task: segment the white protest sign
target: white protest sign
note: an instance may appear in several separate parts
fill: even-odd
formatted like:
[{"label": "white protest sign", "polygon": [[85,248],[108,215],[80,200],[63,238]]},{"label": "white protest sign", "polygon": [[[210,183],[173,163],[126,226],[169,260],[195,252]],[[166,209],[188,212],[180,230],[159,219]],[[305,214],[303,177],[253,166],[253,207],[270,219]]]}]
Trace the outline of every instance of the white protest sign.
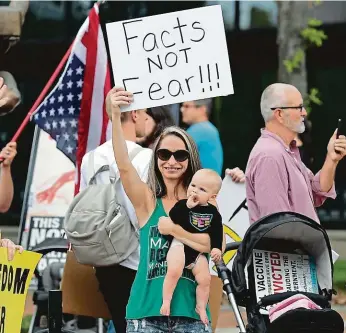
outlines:
[{"label": "white protest sign", "polygon": [[[246,202],[246,196],[245,183],[241,183],[241,184],[233,182],[230,176],[226,176],[224,177],[221,189],[217,197],[217,202],[220,214],[221,214],[224,227],[224,231],[226,236],[226,243],[229,243],[242,240],[249,226],[249,217]],[[223,259],[228,268],[231,269],[234,256],[237,251],[230,251],[223,254]],[[210,261],[211,274],[216,275],[215,267],[212,261]]]},{"label": "white protest sign", "polygon": [[[318,294],[318,286],[316,265],[312,257],[308,255],[283,253],[253,249],[253,260],[255,280],[255,287],[257,302],[262,298],[269,295],[291,291],[298,291],[314,293]],[[261,309],[260,312],[266,314],[267,310]],[[270,306],[265,309],[269,310]]]},{"label": "white protest sign", "polygon": [[134,94],[134,102],[129,106],[123,107],[121,111],[126,111],[176,103],[193,100],[234,94],[224,27],[221,6],[217,5],[165,14],[145,17],[136,19],[110,23],[106,25],[112,69],[116,86],[121,86]]}]

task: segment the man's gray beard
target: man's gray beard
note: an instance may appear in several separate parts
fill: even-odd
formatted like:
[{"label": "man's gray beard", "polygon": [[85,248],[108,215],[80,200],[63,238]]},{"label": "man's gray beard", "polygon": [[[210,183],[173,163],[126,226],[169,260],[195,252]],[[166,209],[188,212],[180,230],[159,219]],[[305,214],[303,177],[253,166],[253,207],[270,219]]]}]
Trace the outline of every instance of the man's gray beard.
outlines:
[{"label": "man's gray beard", "polygon": [[302,122],[299,127],[297,131],[298,134],[302,134],[305,130],[305,124],[306,123]]},{"label": "man's gray beard", "polygon": [[285,126],[292,131],[298,134],[302,134],[305,130],[305,123],[303,122],[298,125],[299,124],[293,124],[286,120],[286,122]]}]

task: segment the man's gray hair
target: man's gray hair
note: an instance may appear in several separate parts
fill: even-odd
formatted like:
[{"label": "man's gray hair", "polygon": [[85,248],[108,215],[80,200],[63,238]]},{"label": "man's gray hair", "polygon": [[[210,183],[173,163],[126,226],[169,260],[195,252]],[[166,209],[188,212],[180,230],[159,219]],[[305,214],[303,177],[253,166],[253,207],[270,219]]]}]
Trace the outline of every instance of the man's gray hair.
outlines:
[{"label": "man's gray hair", "polygon": [[210,116],[212,108],[212,98],[209,98],[205,99],[195,100],[194,102],[196,106],[206,106],[207,113],[208,117]]},{"label": "man's gray hair", "polygon": [[263,91],[261,98],[260,106],[262,115],[265,122],[267,122],[271,120],[275,112],[270,108],[276,107],[285,106],[286,102],[287,102],[286,93],[288,89],[294,87],[288,84],[278,83],[270,85]]}]

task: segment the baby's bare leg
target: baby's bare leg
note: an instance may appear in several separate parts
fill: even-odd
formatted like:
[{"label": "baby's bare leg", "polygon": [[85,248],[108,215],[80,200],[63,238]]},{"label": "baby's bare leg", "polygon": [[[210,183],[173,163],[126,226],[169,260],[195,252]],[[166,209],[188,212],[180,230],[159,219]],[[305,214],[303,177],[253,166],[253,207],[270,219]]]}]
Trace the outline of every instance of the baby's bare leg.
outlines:
[{"label": "baby's bare leg", "polygon": [[172,298],[174,291],[179,279],[182,275],[185,263],[184,245],[182,244],[177,245],[171,246],[167,254],[167,272],[164,280],[163,287],[163,302],[160,311],[162,315],[170,316],[170,306]]},{"label": "baby's bare leg", "polygon": [[192,271],[195,277],[196,281],[198,285],[196,291],[196,311],[199,315],[202,322],[206,324],[209,322],[206,311],[206,307],[208,302],[210,289],[211,278],[209,270],[209,266],[208,261],[204,255],[200,255]]}]

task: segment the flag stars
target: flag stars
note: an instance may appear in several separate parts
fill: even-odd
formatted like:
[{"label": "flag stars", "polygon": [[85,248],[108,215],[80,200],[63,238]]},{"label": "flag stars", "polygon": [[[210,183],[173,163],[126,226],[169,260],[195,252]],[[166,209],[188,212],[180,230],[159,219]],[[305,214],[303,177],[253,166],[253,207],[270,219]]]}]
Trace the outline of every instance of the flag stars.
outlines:
[{"label": "flag stars", "polygon": [[51,126],[48,121],[44,124],[44,127],[47,129],[45,130],[50,130],[51,128]]},{"label": "flag stars", "polygon": [[72,100],[74,96],[71,92],[66,96],[68,101],[72,101]]},{"label": "flag stars", "polygon": [[60,83],[58,89],[61,90],[63,89],[64,85],[64,83]]},{"label": "flag stars", "polygon": [[55,98],[53,95],[49,100],[51,105],[52,104],[55,102]]},{"label": "flag stars", "polygon": [[34,119],[37,120],[39,119],[39,113],[37,113],[34,115]]},{"label": "flag stars", "polygon": [[50,116],[55,116],[55,110],[53,107],[49,112]]},{"label": "flag stars", "polygon": [[76,74],[78,75],[82,75],[83,71],[83,69],[80,65],[76,70]]},{"label": "flag stars", "polygon": [[53,129],[57,129],[57,125],[58,125],[56,121],[54,120],[52,123],[52,127]]},{"label": "flag stars", "polygon": [[78,96],[78,100],[81,100],[82,98],[82,93],[79,93]]},{"label": "flag stars", "polygon": [[66,122],[63,118],[59,123],[60,123],[60,127],[63,128],[67,127],[66,126]]},{"label": "flag stars", "polygon": [[67,76],[72,76],[73,72],[73,71],[70,67],[67,72]]},{"label": "flag stars", "polygon": [[76,131],[73,135],[74,139],[77,140],[78,140],[78,134]]},{"label": "flag stars", "polygon": [[73,115],[75,110],[75,109],[72,105],[68,108],[69,114]]},{"label": "flag stars", "polygon": [[71,80],[67,82],[67,88],[71,89],[73,84],[73,83]]},{"label": "flag stars", "polygon": [[61,115],[63,115],[65,110],[61,105],[58,110],[58,114]]},{"label": "flag stars", "polygon": [[72,128],[76,128],[77,126],[77,121],[75,119],[71,119],[73,120],[69,121]]},{"label": "flag stars", "polygon": [[59,103],[63,102],[64,96],[65,95],[60,94],[58,97],[58,102],[61,102]]},{"label": "flag stars", "polygon": [[65,132],[63,135],[64,138],[67,142],[69,140],[70,136],[69,134]]},{"label": "flag stars", "polygon": [[83,82],[80,78],[76,83],[77,83],[77,87],[80,88],[83,86]]},{"label": "flag stars", "polygon": [[69,154],[72,154],[73,150],[73,148],[69,145],[66,149]]},{"label": "flag stars", "polygon": [[47,113],[44,109],[41,114],[42,118],[46,118],[46,115]]}]

